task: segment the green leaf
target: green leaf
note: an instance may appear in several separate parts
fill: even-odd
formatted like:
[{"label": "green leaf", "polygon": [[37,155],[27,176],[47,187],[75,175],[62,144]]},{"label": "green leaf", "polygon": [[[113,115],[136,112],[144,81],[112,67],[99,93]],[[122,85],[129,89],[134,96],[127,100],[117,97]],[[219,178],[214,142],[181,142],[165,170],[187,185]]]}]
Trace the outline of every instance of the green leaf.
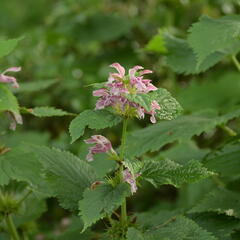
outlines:
[{"label": "green leaf", "polygon": [[146,160],[143,164],[143,167],[141,171],[141,177],[146,180],[153,184],[154,186],[158,187],[164,184],[168,184],[172,185],[176,187],[180,187],[184,183],[190,183],[195,182],[213,175],[214,173],[209,171],[203,167],[201,163],[195,160],[191,160],[185,165],[181,165],[167,159],[163,160],[157,161],[150,161]]},{"label": "green leaf", "polygon": [[84,134],[84,131],[87,126],[91,129],[102,129],[116,125],[121,122],[122,118],[106,110],[86,110],[81,113],[74,119],[72,121],[69,128],[69,131],[72,138],[72,143],[75,141]]},{"label": "green leaf", "polygon": [[47,88],[48,88],[56,83],[58,81],[55,79],[51,79],[49,80],[42,80],[30,82],[21,83],[21,87],[17,89],[15,89],[15,92],[34,92],[46,89]]},{"label": "green leaf", "polygon": [[213,213],[202,213],[200,214],[194,214],[190,215],[191,219],[192,219],[200,226],[210,232],[211,232],[220,240],[232,239],[231,236],[235,229],[239,229],[240,227],[240,220],[233,217],[227,216],[222,214],[222,215],[217,214]]},{"label": "green leaf", "polygon": [[236,15],[234,16],[225,16],[218,19],[213,19],[209,17],[205,16],[200,18],[199,22],[195,23],[189,30],[188,41],[193,50],[196,54],[198,61],[198,67],[210,54],[218,52],[224,52],[228,48],[232,48],[235,44],[239,43],[240,31],[240,17]]},{"label": "green leaf", "polygon": [[166,46],[165,35],[164,37],[165,33],[163,30],[160,30],[158,34],[154,36],[153,37],[148,43],[145,48],[148,51],[152,51],[160,53],[167,53],[168,51],[167,47]]},{"label": "green leaf", "polygon": [[37,117],[47,117],[62,116],[75,115],[71,113],[69,113],[60,109],[57,109],[53,107],[38,107],[31,109],[27,109],[27,112]]},{"label": "green leaf", "polygon": [[156,117],[160,119],[171,120],[177,117],[182,110],[182,108],[175,98],[173,98],[169,92],[166,89],[160,88],[159,89],[150,93],[146,94],[130,94],[126,95],[127,99],[138,104],[148,111],[149,113],[151,110],[151,104],[154,100],[157,101],[160,106],[160,110],[156,110]]},{"label": "green leaf", "polygon": [[190,219],[183,216],[180,216],[175,219],[169,220],[169,222],[166,222],[158,227],[154,229],[150,230],[144,234],[144,239],[153,240],[181,240],[185,239],[198,240],[216,240],[218,239],[211,234],[213,233],[210,233],[204,229],[203,229],[193,221]]},{"label": "green leaf", "polygon": [[[225,110],[229,110],[239,102],[239,98],[240,86],[238,79],[239,79],[239,72],[227,72],[218,77],[214,76],[209,78],[206,78],[204,82],[199,83],[199,81],[191,81],[188,87],[179,89],[179,93],[177,94],[177,98],[181,105],[184,106],[184,110],[189,111],[197,111],[208,108],[213,108],[219,110],[219,112],[223,112]],[[214,92],[214,97],[212,96]]]},{"label": "green leaf", "polygon": [[132,227],[128,229],[127,236],[127,240],[145,240],[145,239],[142,233],[138,230]]},{"label": "green leaf", "polygon": [[23,37],[19,38],[6,40],[0,40],[0,58],[5,56],[12,52],[15,47],[16,47],[18,43],[22,38]]},{"label": "green leaf", "polygon": [[9,111],[16,114],[19,114],[19,107],[18,102],[16,98],[6,85],[7,84],[0,83],[0,112]]},{"label": "green leaf", "polygon": [[100,185],[94,190],[90,189],[86,189],[83,195],[83,199],[79,202],[79,206],[80,214],[82,218],[84,223],[84,227],[83,231],[93,224],[97,221],[105,217],[110,214],[117,208],[121,205],[125,198],[130,195],[130,191],[129,187],[125,182],[114,187],[110,185],[104,184]]},{"label": "green leaf", "polygon": [[220,214],[225,214],[228,216],[232,216],[238,218],[240,218],[240,194],[223,188],[219,189],[216,189],[209,193],[197,204],[188,212],[191,213],[213,212]]},{"label": "green leaf", "polygon": [[217,126],[227,122],[232,119],[240,116],[240,109],[236,110],[221,116],[217,116],[215,111],[206,110],[201,112],[195,113],[191,115],[181,116],[174,120],[161,122],[150,126],[144,129],[138,130],[129,135],[127,139],[126,146],[126,156],[129,157],[139,156],[149,151],[156,151],[165,145],[165,144],[170,143],[177,141],[185,141],[190,140],[192,136],[201,134],[210,130]]},{"label": "green leaf", "polygon": [[227,54],[217,52],[215,53],[210,54],[202,63],[197,66],[197,60],[195,55],[193,51],[190,47],[187,41],[170,35],[171,34],[166,34],[165,38],[166,44],[167,50],[168,48],[168,53],[166,57],[166,61],[168,65],[172,68],[172,70],[178,73],[187,74],[185,75],[192,74],[197,74],[205,71],[223,59],[226,55]]},{"label": "green leaf", "polygon": [[232,144],[228,144],[224,146],[221,150],[214,152],[207,157],[203,162],[206,167],[220,174],[221,177],[227,177],[238,178],[240,175],[240,143],[236,142],[238,143]]},{"label": "green leaf", "polygon": [[86,188],[91,186],[91,184],[97,180],[95,172],[93,168],[86,162],[81,160],[74,155],[69,152],[63,151],[56,149],[51,149],[46,147],[40,146],[33,146],[34,152],[39,159],[43,166],[44,170],[46,174],[46,179],[52,189],[53,193],[59,200],[62,207],[67,209],[74,210],[78,210],[78,202],[82,197],[83,192]]}]

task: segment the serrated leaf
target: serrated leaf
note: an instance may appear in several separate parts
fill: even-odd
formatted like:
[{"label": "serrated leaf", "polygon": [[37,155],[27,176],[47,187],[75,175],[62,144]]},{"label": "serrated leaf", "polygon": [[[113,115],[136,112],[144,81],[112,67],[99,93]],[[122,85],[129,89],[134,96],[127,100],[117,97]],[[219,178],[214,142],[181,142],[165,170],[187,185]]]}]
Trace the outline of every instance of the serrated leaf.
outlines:
[{"label": "serrated leaf", "polygon": [[169,92],[165,89],[161,88],[158,88],[157,90],[147,94],[127,94],[126,97],[129,100],[140,105],[141,106],[149,112],[151,111],[151,104],[154,100],[157,101],[160,107],[160,110],[156,110],[156,117],[160,119],[171,120],[177,117],[182,110],[182,108],[175,98],[173,98]]},{"label": "serrated leaf", "polygon": [[206,57],[213,53],[218,52],[224,52],[226,48],[230,48],[234,45],[239,42],[240,32],[240,17],[236,15],[234,16],[225,16],[218,19],[214,19],[206,16],[201,17],[198,22],[194,24],[189,30],[188,42],[193,49],[197,56],[198,62],[198,67],[206,58]]},{"label": "serrated leaf", "polygon": [[95,189],[86,189],[83,195],[83,199],[79,203],[80,216],[82,217],[84,223],[84,227],[83,231],[85,230],[97,221],[107,216],[107,214],[111,214],[114,210],[120,206],[126,197],[130,195],[130,190],[128,184],[123,183],[113,187],[110,185],[104,184],[100,185]]},{"label": "serrated leaf", "polygon": [[217,214],[213,213],[201,213],[199,214],[191,214],[190,217],[192,219],[200,226],[208,231],[213,233],[219,240],[228,240],[232,239],[231,236],[235,229],[239,229],[240,227],[240,220],[233,217],[227,216],[222,214],[222,215]]},{"label": "serrated leaf", "polygon": [[30,82],[25,82],[21,83],[21,87],[17,89],[15,89],[15,92],[34,92],[38,91],[43,90],[51,86],[57,82],[57,80],[55,79],[52,79],[48,80],[42,80]]},{"label": "serrated leaf", "polygon": [[191,213],[213,212],[220,214],[224,214],[228,216],[232,216],[238,218],[240,218],[240,194],[223,188],[219,189],[216,189],[209,193],[197,204],[188,212]]},{"label": "serrated leaf", "polygon": [[85,127],[89,127],[91,129],[102,129],[116,125],[121,122],[122,118],[106,110],[86,110],[81,113],[74,119],[72,121],[69,128],[69,131],[72,138],[72,143],[75,141],[84,134]]},{"label": "serrated leaf", "polygon": [[203,167],[201,163],[195,160],[191,160],[185,165],[181,165],[170,160],[166,159],[165,160],[155,161],[145,161],[142,168],[141,173],[141,177],[146,180],[153,184],[154,186],[158,187],[164,184],[168,184],[172,185],[176,187],[180,187],[184,183],[190,183],[195,182],[213,175],[214,173],[209,171],[204,167]]},{"label": "serrated leaf", "polygon": [[161,226],[157,227],[154,229],[150,230],[144,234],[144,239],[153,240],[181,240],[185,239],[198,240],[217,240],[217,238],[212,235],[213,234],[209,232],[202,228],[193,221],[190,219],[183,216],[180,216],[175,219],[170,220]]},{"label": "serrated leaf", "polygon": [[212,154],[208,155],[206,159],[203,160],[203,165],[212,170],[218,172],[221,177],[225,177],[238,178],[240,175],[240,143],[236,142],[238,143],[232,144],[228,144],[224,146],[221,150],[213,152]]},{"label": "serrated leaf", "polygon": [[62,207],[67,209],[74,210],[78,209],[78,202],[82,197],[83,191],[88,187],[90,187],[93,182],[97,180],[95,172],[93,168],[86,162],[81,160],[74,155],[69,152],[63,151],[56,149],[52,149],[45,147],[37,146],[33,146],[34,152],[39,159],[43,166],[44,170],[46,174],[46,180],[49,184],[54,194],[59,200]]},{"label": "serrated leaf", "polygon": [[38,107],[31,109],[27,109],[27,112],[37,117],[46,117],[63,116],[74,115],[74,114],[64,111],[60,109],[57,109],[53,107]]},{"label": "serrated leaf", "polygon": [[17,39],[1,40],[0,41],[0,57],[3,57],[7,55],[12,52],[15,47],[16,47],[18,43],[22,38],[15,38]]},{"label": "serrated leaf", "polygon": [[188,75],[189,74],[197,74],[205,71],[223,59],[226,55],[225,53],[220,53],[218,52],[210,54],[202,63],[197,66],[197,60],[195,55],[193,51],[186,40],[174,37],[169,34],[168,33],[165,37],[166,46],[168,50],[168,53],[166,57],[166,61],[167,63],[175,72],[184,74]]},{"label": "serrated leaf", "polygon": [[191,115],[181,116],[174,120],[161,122],[156,124],[134,132],[127,137],[126,148],[126,156],[129,157],[139,156],[149,151],[156,151],[168,143],[171,143],[175,141],[185,141],[190,140],[192,136],[201,134],[202,132],[206,132],[212,129],[217,126],[227,122],[232,119],[240,116],[240,109],[236,110],[221,116],[217,116],[215,111],[206,110],[201,112],[195,113]]}]

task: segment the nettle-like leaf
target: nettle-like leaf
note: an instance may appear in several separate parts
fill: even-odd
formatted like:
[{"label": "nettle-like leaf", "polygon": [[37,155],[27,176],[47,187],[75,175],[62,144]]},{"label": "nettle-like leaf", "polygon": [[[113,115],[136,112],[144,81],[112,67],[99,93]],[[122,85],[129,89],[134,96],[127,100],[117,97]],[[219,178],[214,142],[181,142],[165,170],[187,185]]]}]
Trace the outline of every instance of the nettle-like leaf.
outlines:
[{"label": "nettle-like leaf", "polygon": [[12,52],[17,45],[18,43],[22,38],[23,37],[19,38],[18,38],[6,40],[0,40],[0,57],[4,57],[5,56]]},{"label": "nettle-like leaf", "polygon": [[37,107],[29,109],[23,109],[25,113],[26,112],[29,113],[37,117],[46,117],[63,116],[69,116],[74,115],[74,114],[64,111],[60,109],[56,109],[55,107],[51,107],[45,106],[47,107]]},{"label": "nettle-like leaf", "polygon": [[0,83],[0,112],[9,111],[15,114],[19,114],[19,107],[18,102],[16,98],[6,85],[7,84],[4,84]]},{"label": "nettle-like leaf", "polygon": [[216,112],[211,110],[207,110],[195,113],[191,115],[187,115],[179,117],[175,120],[162,122],[149,126],[144,129],[138,130],[129,135],[127,139],[126,148],[126,156],[129,157],[139,156],[149,151],[153,152],[158,150],[166,144],[171,143],[177,141],[185,141],[190,140],[192,136],[201,134],[210,130],[217,126],[227,122],[230,120],[240,116],[240,109],[236,110],[221,116],[217,116]]},{"label": "nettle-like leaf", "polygon": [[166,53],[168,52],[168,48],[166,46],[165,34],[166,32],[162,30],[159,30],[159,33],[154,36],[153,37],[148,43],[145,48],[147,51],[151,51],[161,53]]},{"label": "nettle-like leaf", "polygon": [[168,50],[168,54],[166,56],[166,61],[168,65],[172,68],[172,70],[178,73],[187,74],[185,75],[192,74],[197,74],[205,71],[223,59],[226,55],[225,53],[216,52],[209,55],[203,60],[199,66],[197,64],[197,59],[193,51],[186,40],[178,38],[175,37],[169,34],[168,33],[165,37],[166,46]]},{"label": "nettle-like leaf", "polygon": [[181,165],[177,163],[167,159],[163,160],[155,161],[146,160],[143,164],[141,171],[141,177],[151,183],[156,187],[158,187],[164,184],[170,184],[176,187],[180,186],[184,183],[190,183],[195,182],[208,177],[214,175],[214,173],[209,171],[204,167],[203,167],[201,163],[195,160],[191,160],[185,165]]},{"label": "nettle-like leaf", "polygon": [[240,194],[223,188],[219,189],[216,189],[209,193],[197,204],[188,212],[191,213],[213,212],[220,214],[225,214],[228,216],[232,216],[238,218],[240,218]]},{"label": "nettle-like leaf", "polygon": [[189,30],[188,42],[196,54],[198,61],[198,67],[210,54],[218,52],[224,52],[228,49],[230,49],[234,46],[239,43],[240,39],[239,40],[240,34],[240,17],[236,15],[234,16],[225,16],[221,18],[217,19],[213,19],[209,17],[205,16],[201,17],[199,21],[192,26]]},{"label": "nettle-like leaf", "polygon": [[30,82],[25,82],[21,83],[21,87],[17,89],[15,89],[15,92],[34,92],[46,89],[55,84],[58,81],[55,79],[51,79],[47,80],[41,80]]},{"label": "nettle-like leaf", "polygon": [[220,240],[232,239],[231,234],[235,232],[233,231],[240,228],[240,220],[233,217],[227,216],[223,214],[209,213],[200,213],[196,214],[191,214],[189,217],[193,220],[200,226],[210,232],[211,232]]},{"label": "nettle-like leaf", "polygon": [[72,138],[72,143],[82,136],[84,133],[85,128],[88,127],[91,129],[102,129],[116,125],[121,122],[122,118],[106,110],[85,110],[76,117],[71,123],[69,128],[70,134]]},{"label": "nettle-like leaf", "polygon": [[198,240],[216,240],[218,239],[211,234],[213,233],[211,233],[200,227],[200,226],[190,219],[183,216],[179,216],[174,219],[170,219],[169,221],[162,224],[152,229],[144,233],[144,239],[153,240],[157,240],[161,239],[166,240],[181,240],[185,239]]},{"label": "nettle-like leaf", "polygon": [[97,186],[96,189],[86,189],[83,195],[83,199],[79,203],[80,216],[82,217],[84,223],[84,227],[83,231],[93,224],[97,221],[105,217],[110,214],[121,205],[125,198],[131,194],[129,187],[125,182],[114,187],[110,185],[104,184]]},{"label": "nettle-like leaf", "polygon": [[127,240],[145,240],[144,236],[142,232],[135,228],[132,227],[128,229],[127,236]]},{"label": "nettle-like leaf", "polygon": [[203,160],[204,166],[220,174],[220,176],[225,177],[238,178],[240,175],[240,145],[238,142],[234,144],[228,144],[224,146],[221,150],[214,152],[207,157],[207,158]]},{"label": "nettle-like leaf", "polygon": [[78,210],[78,202],[82,197],[83,191],[88,187],[90,187],[93,182],[97,180],[95,170],[86,162],[81,160],[70,152],[63,151],[56,149],[51,149],[46,147],[40,146],[33,146],[34,152],[43,166],[44,170],[46,174],[46,180],[49,184],[54,194],[59,200],[62,207],[67,209],[74,210]]},{"label": "nettle-like leaf", "polygon": [[182,108],[175,98],[173,98],[169,92],[166,89],[160,88],[159,89],[150,93],[146,94],[145,93],[141,94],[127,94],[126,97],[129,100],[140,105],[141,106],[149,112],[151,111],[151,104],[154,100],[157,101],[160,107],[160,110],[156,110],[156,117],[160,119],[169,120],[176,118],[182,110]]}]

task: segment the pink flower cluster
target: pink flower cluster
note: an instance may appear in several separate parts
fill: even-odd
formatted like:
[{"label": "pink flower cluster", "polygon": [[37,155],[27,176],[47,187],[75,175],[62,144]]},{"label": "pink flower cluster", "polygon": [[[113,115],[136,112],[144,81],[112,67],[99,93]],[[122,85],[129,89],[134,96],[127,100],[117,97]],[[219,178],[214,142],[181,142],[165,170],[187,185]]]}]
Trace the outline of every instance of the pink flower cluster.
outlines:
[{"label": "pink flower cluster", "polygon": [[0,75],[0,82],[5,83],[11,83],[12,85],[12,87],[17,88],[19,88],[19,86],[17,82],[16,78],[11,76],[5,75],[7,72],[17,72],[21,71],[21,67],[12,67],[7,69],[2,73]]},{"label": "pink flower cluster", "polygon": [[144,79],[144,75],[152,73],[152,70],[143,70],[144,68],[140,66],[136,66],[130,69],[127,76],[125,73],[125,69],[118,63],[112,63],[111,67],[115,68],[119,73],[110,73],[107,83],[105,84],[105,88],[103,88],[93,91],[93,96],[100,97],[96,104],[96,109],[102,109],[109,106],[120,109],[123,114],[126,114],[127,109],[136,109],[136,115],[140,118],[144,118],[145,114],[150,114],[151,118],[150,119],[152,123],[156,122],[155,114],[157,109],[158,111],[160,108],[159,104],[155,101],[152,102],[152,107],[150,112],[145,109],[137,104],[128,100],[126,97],[127,94],[133,94],[148,93],[157,90],[157,87],[154,86],[149,79]]},{"label": "pink flower cluster", "polygon": [[108,139],[101,135],[94,135],[89,139],[85,140],[85,143],[90,144],[95,144],[94,146],[89,148],[89,152],[87,156],[87,160],[89,161],[93,161],[93,156],[98,153],[103,153],[116,154],[116,153],[113,149],[111,143]]}]

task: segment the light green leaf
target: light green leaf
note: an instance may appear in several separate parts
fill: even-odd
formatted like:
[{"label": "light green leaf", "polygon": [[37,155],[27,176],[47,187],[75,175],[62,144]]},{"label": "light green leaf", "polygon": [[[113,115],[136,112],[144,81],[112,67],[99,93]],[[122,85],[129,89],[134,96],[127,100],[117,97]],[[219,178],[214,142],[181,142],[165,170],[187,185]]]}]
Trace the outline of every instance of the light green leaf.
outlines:
[{"label": "light green leaf", "polygon": [[240,194],[223,188],[219,189],[216,189],[209,193],[197,204],[188,212],[191,213],[213,212],[220,214],[224,214],[228,216],[232,216],[238,218],[240,218]]},{"label": "light green leaf", "polygon": [[214,111],[207,110],[189,115],[179,117],[172,121],[164,121],[134,132],[128,136],[126,146],[126,156],[131,157],[135,156],[139,156],[149,151],[156,151],[166,144],[171,143],[175,141],[185,141],[190,140],[192,136],[201,134],[202,132],[206,132],[216,127],[217,126],[227,122],[232,119],[240,116],[240,109],[236,110],[221,116],[217,116],[216,112]]},{"label": "light green leaf", "polygon": [[158,34],[154,36],[153,37],[148,43],[145,48],[148,51],[152,51],[160,53],[167,53],[168,51],[167,46],[166,48],[165,32],[162,30],[160,30]]},{"label": "light green leaf", "polygon": [[19,114],[19,106],[16,98],[6,85],[2,83],[0,83],[0,112],[8,111],[12,112],[16,114]]},{"label": "light green leaf", "polygon": [[231,16],[225,16],[218,19],[214,19],[206,16],[201,17],[197,23],[193,24],[189,31],[188,41],[193,50],[196,54],[198,61],[198,67],[210,54],[218,52],[224,52],[228,48],[232,48],[233,45],[239,43],[240,39],[239,40],[240,34],[240,17],[236,15]]},{"label": "light green leaf", "polygon": [[82,217],[84,223],[84,227],[83,231],[93,224],[97,221],[105,217],[110,214],[117,208],[121,205],[125,198],[130,195],[130,190],[128,184],[123,183],[113,187],[110,185],[104,184],[100,185],[94,190],[90,189],[86,189],[83,195],[83,199],[79,203],[80,216]]},{"label": "light green leaf", "polygon": [[18,43],[22,38],[15,38],[17,39],[1,40],[0,41],[0,58],[5,56],[12,52],[15,47],[16,47]]},{"label": "light green leaf", "polygon": [[84,131],[87,126],[91,129],[102,129],[116,125],[121,122],[122,118],[106,110],[85,110],[76,117],[71,123],[69,129],[70,134],[72,138],[72,143],[75,141],[84,134]]},{"label": "light green leaf", "polygon": [[47,106],[45,107],[38,107],[31,109],[27,109],[27,112],[37,117],[46,117],[63,116],[74,115],[74,114],[64,111],[60,109],[57,109],[53,107],[49,107]]},{"label": "light green leaf", "polygon": [[160,88],[159,89],[150,93],[146,94],[130,94],[126,95],[127,99],[138,104],[148,111],[149,113],[151,110],[151,104],[154,100],[157,101],[160,107],[160,110],[156,110],[156,117],[160,119],[171,120],[177,117],[182,110],[182,108],[175,98],[173,98],[169,92],[166,89]]},{"label": "light green leaf", "polygon": [[146,180],[153,184],[154,186],[158,187],[164,184],[168,184],[172,185],[176,187],[180,187],[184,183],[190,183],[195,182],[213,175],[214,173],[209,171],[203,167],[201,163],[195,160],[191,160],[185,165],[181,165],[167,159],[163,160],[157,161],[152,161],[146,160],[143,164],[141,171],[141,177]]},{"label": "light green leaf", "polygon": [[88,187],[90,187],[93,182],[97,180],[95,172],[93,168],[86,162],[81,160],[74,155],[69,152],[63,151],[56,149],[51,149],[46,147],[40,146],[33,146],[34,152],[39,159],[43,166],[44,170],[46,174],[46,179],[52,189],[53,193],[59,200],[62,207],[67,209],[74,210],[78,209],[78,202],[82,197],[83,191]]}]

